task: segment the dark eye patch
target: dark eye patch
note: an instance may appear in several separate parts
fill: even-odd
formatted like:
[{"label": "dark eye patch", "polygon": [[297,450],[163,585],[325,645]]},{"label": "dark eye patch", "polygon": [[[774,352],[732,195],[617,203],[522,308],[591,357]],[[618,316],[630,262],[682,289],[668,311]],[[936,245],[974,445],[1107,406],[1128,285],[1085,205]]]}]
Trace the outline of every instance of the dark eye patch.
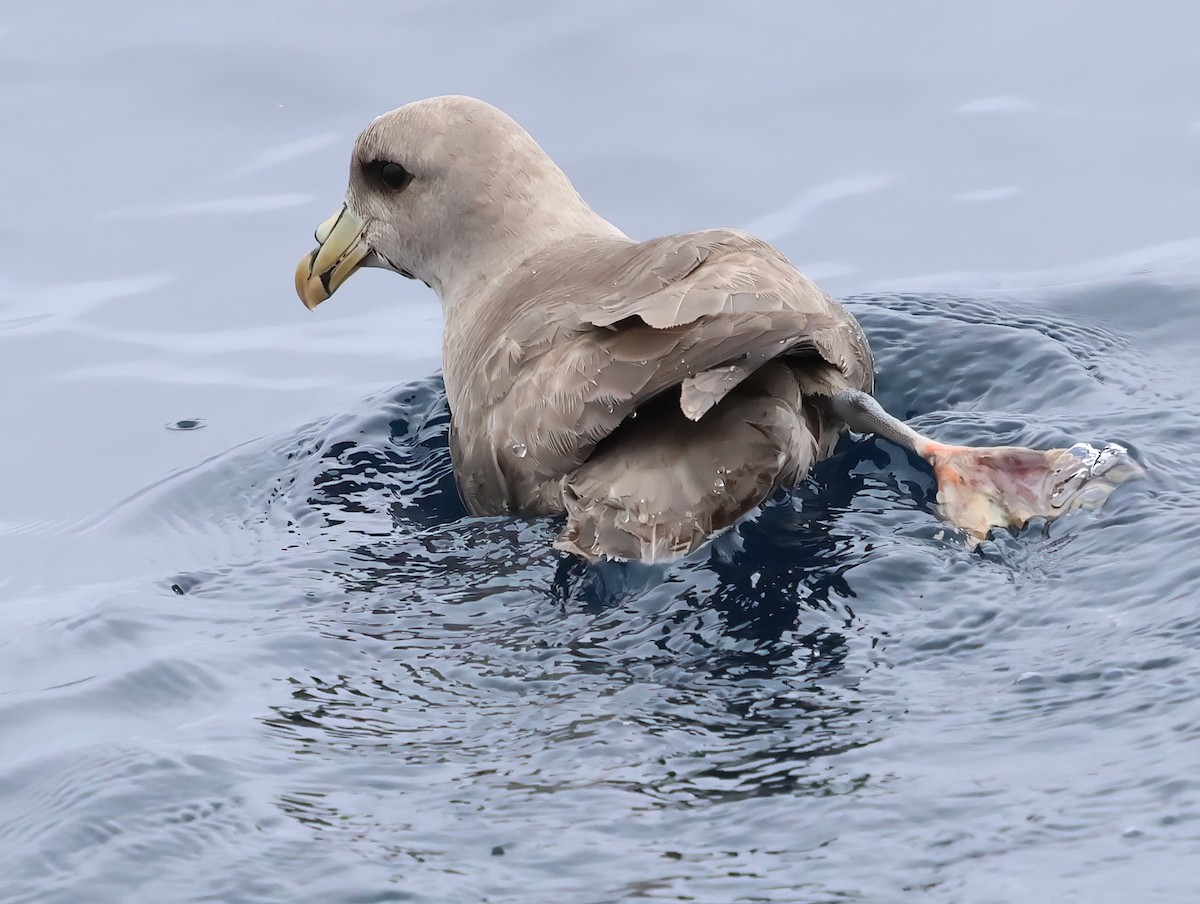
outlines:
[{"label": "dark eye patch", "polygon": [[412,174],[400,164],[390,161],[377,159],[372,161],[364,167],[368,177],[382,187],[393,192],[398,192],[407,187],[412,180]]}]

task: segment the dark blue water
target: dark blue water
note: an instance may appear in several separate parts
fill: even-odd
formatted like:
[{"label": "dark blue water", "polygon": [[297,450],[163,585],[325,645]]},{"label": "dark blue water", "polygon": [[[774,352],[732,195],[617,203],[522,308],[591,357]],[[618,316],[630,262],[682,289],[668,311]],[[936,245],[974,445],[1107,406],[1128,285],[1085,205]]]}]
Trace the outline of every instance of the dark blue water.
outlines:
[{"label": "dark blue water", "polygon": [[[1200,489],[1199,68],[1192,6],[1097,10],[1092,4],[854,11],[787,2],[738,16],[726,5],[616,4],[599,11],[542,3],[352,11],[314,4],[206,5],[185,10],[122,2],[117,8],[29,9],[0,16],[0,104],[14,140],[0,150],[9,217],[0,225],[0,372],[5,430],[0,475],[0,900],[18,902],[748,901],[1189,902],[1200,896]],[[970,547],[936,520],[927,469],[883,441],[847,438],[805,484],[696,555],[671,567],[583,567],[551,551],[553,520],[467,517],[452,486],[434,299],[387,274],[363,274],[312,316],[292,296],[291,273],[315,226],[339,200],[350,142],[371,116],[412,98],[454,90],[485,95],[525,120],[603,213],[638,236],[718,224],[754,227],[848,302],[876,348],[880,400],[943,440],[1040,445],[1112,439],[1128,445],[1150,473],[1104,507]]]}]

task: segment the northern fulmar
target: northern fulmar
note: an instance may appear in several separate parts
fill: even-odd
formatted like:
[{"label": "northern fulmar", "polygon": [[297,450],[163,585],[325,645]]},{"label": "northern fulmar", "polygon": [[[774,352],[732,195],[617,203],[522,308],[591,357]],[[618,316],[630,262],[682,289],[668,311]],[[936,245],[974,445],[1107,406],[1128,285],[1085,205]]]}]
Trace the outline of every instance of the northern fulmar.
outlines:
[{"label": "northern fulmar", "polygon": [[777,488],[790,488],[832,451],[842,431],[873,432],[916,452],[935,469],[939,515],[977,539],[996,526],[1022,526],[1031,518],[1099,505],[1116,485],[1139,470],[1122,447],[1055,449],[950,446],[922,436],[883,410],[873,397],[873,356],[853,315],[806,278],[774,246],[736,229],[714,229],[635,241],[591,209],[564,174],[526,131],[504,112],[474,97],[448,96],[416,101],[378,117],[359,135],[353,151],[345,204],[316,230],[317,248],[301,260],[294,277],[301,300],[313,310],[360,267],[381,267],[424,282],[439,295],[444,313],[443,374],[451,415],[450,448],[458,486],[467,509],[477,515],[524,512],[567,516],[555,546],[588,559],[666,561],[689,553],[763,503]]}]

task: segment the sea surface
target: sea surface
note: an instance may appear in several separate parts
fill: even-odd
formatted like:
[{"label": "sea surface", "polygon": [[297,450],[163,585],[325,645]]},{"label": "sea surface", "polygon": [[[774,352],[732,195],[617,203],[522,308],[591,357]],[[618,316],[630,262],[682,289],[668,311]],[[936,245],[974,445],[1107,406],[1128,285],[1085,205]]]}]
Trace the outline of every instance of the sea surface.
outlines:
[{"label": "sea surface", "polygon": [[[150,902],[491,902],[1196,902],[1200,897],[1200,6],[1190,2],[961,4],[418,2],[365,5],[301,2],[114,3],[12,4],[0,10],[0,436],[0,902],[50,904]],[[850,436],[800,487],[694,556],[671,567],[582,566],[552,551],[553,520],[467,516],[453,486],[439,362],[440,312],[432,292],[382,271],[361,273],[314,314],[295,299],[291,275],[317,224],[340,204],[352,139],[373,116],[415,98],[470,92],[506,108],[534,133],[599,211],[636,237],[721,225],[748,228],[772,241],[859,317],[877,353],[879,399],[918,428],[950,441],[1039,445],[1121,441],[1148,471],[1103,507],[970,546],[936,519],[929,470],[886,441]]]}]

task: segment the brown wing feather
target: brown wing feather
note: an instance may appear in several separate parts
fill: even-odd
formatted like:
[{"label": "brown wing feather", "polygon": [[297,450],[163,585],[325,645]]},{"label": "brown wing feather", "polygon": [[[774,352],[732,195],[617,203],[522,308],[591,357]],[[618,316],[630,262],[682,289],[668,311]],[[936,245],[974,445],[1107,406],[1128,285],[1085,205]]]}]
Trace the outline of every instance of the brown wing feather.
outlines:
[{"label": "brown wing feather", "polygon": [[[869,390],[872,382],[871,352],[853,317],[801,275],[774,247],[739,232],[718,229],[632,244],[596,239],[557,248],[534,258],[496,285],[486,316],[479,316],[458,336],[462,347],[446,349],[446,371],[452,407],[461,428],[453,436],[456,464],[467,505],[479,513],[524,509],[545,512],[562,511],[561,479],[572,473],[637,410],[670,389],[680,421],[699,417],[705,428],[742,382],[769,361],[785,355],[800,371],[812,371],[804,392],[820,394],[845,386]],[[632,451],[639,466],[649,454],[647,446]]]}]

